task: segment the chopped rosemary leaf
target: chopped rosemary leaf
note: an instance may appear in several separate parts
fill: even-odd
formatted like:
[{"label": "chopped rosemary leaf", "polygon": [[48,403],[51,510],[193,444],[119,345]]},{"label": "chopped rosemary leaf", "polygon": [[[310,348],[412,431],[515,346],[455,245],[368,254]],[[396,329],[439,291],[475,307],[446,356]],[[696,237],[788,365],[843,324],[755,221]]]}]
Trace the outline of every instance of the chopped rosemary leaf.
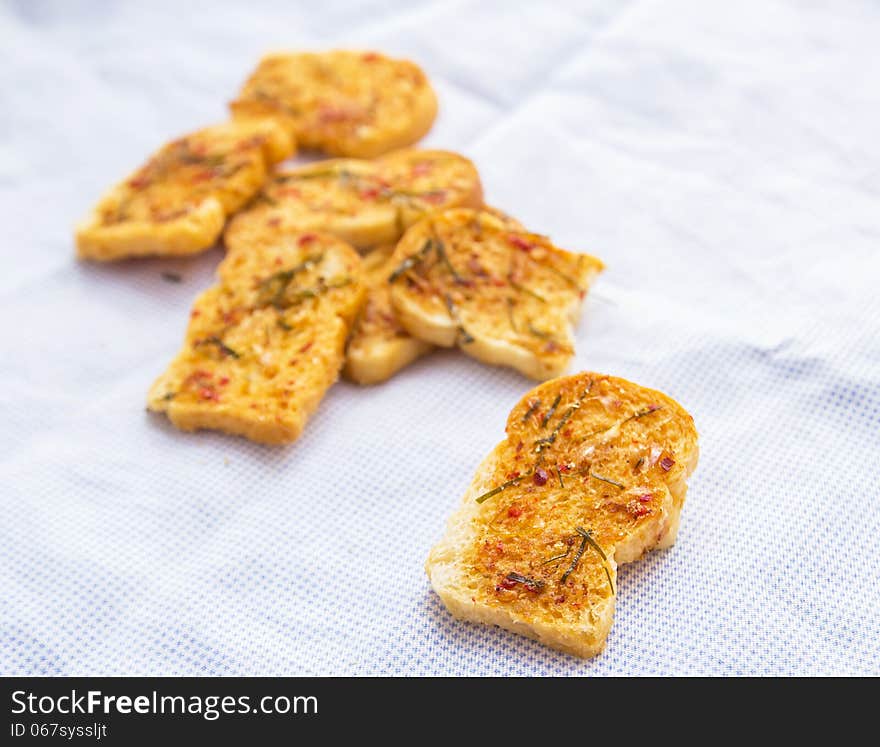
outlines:
[{"label": "chopped rosemary leaf", "polygon": [[638,472],[644,463],[645,461],[645,457],[641,456],[636,462],[633,468],[634,472]]},{"label": "chopped rosemary leaf", "polygon": [[532,473],[530,472],[514,478],[494,488],[479,496],[474,500],[478,503],[482,503],[489,498],[494,496],[510,487],[518,484],[523,479]]},{"label": "chopped rosemary leaf", "polygon": [[507,574],[506,579],[518,583],[528,586],[534,590],[541,590],[545,585],[543,581],[537,580],[527,576],[513,572]]},{"label": "chopped rosemary leaf", "polygon": [[217,347],[223,355],[238,359],[241,357],[239,353],[234,350],[227,345],[217,336],[211,336],[201,340],[196,343],[196,346],[207,345],[213,345]]},{"label": "chopped rosemary leaf", "polygon": [[507,297],[505,298],[509,322],[511,327],[514,332],[518,332],[513,313],[513,308],[514,304],[513,299]]},{"label": "chopped rosemary leaf", "polygon": [[589,476],[595,479],[606,483],[614,486],[621,490],[625,489],[625,485],[608,478],[600,476],[590,472]]},{"label": "chopped rosemary leaf", "polygon": [[558,466],[555,469],[560,485],[560,487],[564,489],[565,487],[561,472]]},{"label": "chopped rosemary leaf", "polygon": [[167,392],[167,393],[163,395],[162,400],[165,401],[169,401],[173,399],[176,395],[176,393],[174,392]]},{"label": "chopped rosemary leaf", "polygon": [[516,290],[532,297],[541,302],[546,304],[548,302],[546,298],[534,291],[518,283],[512,279],[512,276],[508,275],[508,283]]},{"label": "chopped rosemary leaf", "polygon": [[427,256],[433,248],[433,241],[429,238],[417,252],[405,258],[397,268],[392,273],[388,279],[388,283],[393,283],[401,276],[413,268],[427,257]]},{"label": "chopped rosemary leaf", "polygon": [[561,394],[558,394],[554,400],[551,406],[545,414],[542,420],[541,425],[542,428],[546,426],[555,413],[561,399]]},{"label": "chopped rosemary leaf", "polygon": [[455,282],[461,282],[462,278],[461,277],[452,264],[445,249],[445,245],[440,239],[435,239],[434,244],[438,256],[447,268],[452,276]]},{"label": "chopped rosemary leaf", "polygon": [[308,256],[304,261],[290,269],[279,271],[264,279],[259,285],[257,305],[271,305],[277,308],[281,308],[284,295],[290,283],[296,275],[317,265],[323,260],[324,254]]},{"label": "chopped rosemary leaf", "polygon": [[529,332],[533,335],[542,339],[551,340],[553,339],[550,334],[542,330],[538,329],[532,324],[531,320],[529,320],[528,325]]},{"label": "chopped rosemary leaf", "polygon": [[287,323],[284,319],[280,318],[277,321],[278,327],[285,331],[292,331],[293,327]]},{"label": "chopped rosemary leaf", "polygon": [[183,279],[181,275],[175,272],[167,271],[162,271],[161,274],[162,279],[168,282],[173,283],[181,283]]},{"label": "chopped rosemary leaf", "polygon": [[264,202],[272,206],[276,206],[279,204],[277,200],[264,191],[260,191],[254,198],[254,203]]},{"label": "chopped rosemary leaf", "polygon": [[583,536],[581,542],[568,568],[563,575],[560,582],[564,584],[572,573],[575,571],[586,549],[587,543],[587,538]]},{"label": "chopped rosemary leaf", "polygon": [[593,537],[592,534],[592,530],[585,530],[581,527],[577,527],[575,531],[584,538],[584,540],[592,546],[600,556],[604,562],[603,569],[607,577],[612,594],[615,594],[614,586],[611,577],[610,572],[607,566],[608,562],[608,559],[603,549]]},{"label": "chopped rosemary leaf", "polygon": [[465,328],[462,322],[458,311],[449,293],[445,293],[444,298],[448,312],[453,321],[458,325],[458,333],[461,344],[469,344],[474,342],[474,338]]},{"label": "chopped rosemary leaf", "polygon": [[541,399],[533,400],[528,409],[524,415],[521,422],[525,422],[535,411],[539,407],[541,403]]},{"label": "chopped rosemary leaf", "polygon": [[572,547],[570,544],[567,549],[564,553],[554,556],[546,560],[541,564],[547,564],[564,559],[571,553]]}]

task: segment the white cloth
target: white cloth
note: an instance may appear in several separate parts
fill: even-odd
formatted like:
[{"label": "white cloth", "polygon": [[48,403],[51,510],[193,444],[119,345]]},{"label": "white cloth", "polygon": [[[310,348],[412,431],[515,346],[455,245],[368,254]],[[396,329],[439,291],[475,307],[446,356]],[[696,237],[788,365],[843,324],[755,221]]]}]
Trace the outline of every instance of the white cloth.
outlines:
[{"label": "white cloth", "polygon": [[[880,674],[880,483],[875,453],[880,431],[880,181],[879,6],[870,3],[718,2],[696,0],[571,3],[371,0],[351,7],[341,2],[102,3],[19,1],[0,6],[0,202],[3,261],[0,301],[4,345],[0,365],[0,674]],[[566,247],[593,252],[609,265],[588,298],[573,367],[620,375],[667,392],[692,412],[701,435],[702,459],[691,485],[678,544],[621,572],[617,617],[603,656],[580,661],[504,631],[455,622],[431,591],[421,565],[483,456],[501,437],[506,414],[531,384],[514,372],[486,367],[452,351],[430,356],[378,388],[335,385],[298,444],[271,449],[217,434],[185,435],[144,411],[144,393],[180,345],[190,302],[211,280],[220,250],[189,260],[87,265],[73,259],[72,227],[102,192],[165,140],[225,117],[225,103],[268,48],[372,47],[415,58],[438,88],[441,114],[425,144],[460,150],[477,161],[489,201]],[[181,273],[182,284],[163,282],[161,271]]]}]

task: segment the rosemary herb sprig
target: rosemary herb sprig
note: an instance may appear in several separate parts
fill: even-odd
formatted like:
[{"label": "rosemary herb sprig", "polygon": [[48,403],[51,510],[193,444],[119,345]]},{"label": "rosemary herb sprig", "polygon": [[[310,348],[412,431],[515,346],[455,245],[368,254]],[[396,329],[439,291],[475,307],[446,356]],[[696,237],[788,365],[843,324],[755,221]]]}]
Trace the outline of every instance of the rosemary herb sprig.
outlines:
[{"label": "rosemary herb sprig", "polygon": [[528,325],[528,330],[532,335],[541,339],[549,340],[553,340],[553,337],[547,332],[539,329],[534,326],[531,320],[529,320]]},{"label": "rosemary herb sprig", "polygon": [[516,485],[525,478],[532,474],[530,470],[529,472],[511,479],[499,485],[476,498],[475,501],[480,504],[484,502],[488,499],[498,494],[511,487]]},{"label": "rosemary herb sprig", "polygon": [[561,399],[561,394],[558,394],[554,400],[550,407],[542,419],[541,426],[542,428],[546,427],[549,421],[553,417]]},{"label": "rosemary herb sprig", "polygon": [[517,326],[515,320],[513,313],[514,301],[510,297],[506,297],[505,299],[508,317],[509,322],[511,327],[514,332],[518,332]]},{"label": "rosemary herb sprig", "polygon": [[292,268],[277,272],[264,279],[259,285],[257,304],[261,306],[270,305],[281,309],[284,295],[290,283],[296,275],[317,265],[323,260],[324,254],[309,256],[302,262]]},{"label": "rosemary herb sprig", "polygon": [[391,274],[388,279],[388,283],[393,283],[400,277],[425,259],[434,247],[432,239],[429,238],[417,252],[405,258]]},{"label": "rosemary herb sprig", "polygon": [[603,562],[603,569],[607,577],[612,594],[615,594],[614,587],[608,567],[608,559],[604,551],[597,541],[593,537],[592,530],[585,530],[581,527],[576,527],[575,531],[581,538],[581,542],[569,567],[563,575],[560,582],[564,584],[572,573],[576,570],[588,544],[598,553]]},{"label": "rosemary herb sprig", "polygon": [[599,555],[603,561],[603,569],[605,572],[612,594],[616,594],[608,566],[608,559],[604,551],[597,541],[593,537],[592,530],[585,530],[581,527],[577,527],[575,531],[584,538],[585,541],[588,542]]},{"label": "rosemary herb sprig", "polygon": [[512,275],[509,274],[507,279],[510,286],[516,290],[537,300],[542,303],[548,303],[547,299],[543,296],[532,290],[520,284],[513,279]]},{"label": "rosemary herb sprig", "polygon": [[521,422],[526,422],[535,411],[541,404],[541,400],[538,399],[533,400],[525,414],[523,416]]},{"label": "rosemary herb sprig", "polygon": [[462,278],[457,271],[451,262],[446,251],[444,242],[438,239],[434,239],[434,246],[439,258],[447,268],[456,283],[462,282]]},{"label": "rosemary herb sprig", "polygon": [[454,303],[449,293],[445,293],[444,298],[448,312],[453,321],[458,325],[458,336],[462,344],[469,344],[474,342],[473,336],[466,330],[464,326],[457,308]]},{"label": "rosemary herb sprig", "polygon": [[609,478],[605,477],[589,472],[589,476],[594,479],[598,480],[616,487],[622,490],[626,489],[626,486],[616,481]]},{"label": "rosemary herb sprig", "polygon": [[220,337],[216,336],[211,336],[201,340],[196,343],[196,346],[209,345],[215,345],[223,355],[238,359],[241,357],[239,353],[224,343]]},{"label": "rosemary herb sprig", "polygon": [[550,564],[550,563],[563,560],[570,554],[572,549],[572,545],[569,545],[564,553],[559,554],[551,557],[544,561],[543,561],[542,565]]}]

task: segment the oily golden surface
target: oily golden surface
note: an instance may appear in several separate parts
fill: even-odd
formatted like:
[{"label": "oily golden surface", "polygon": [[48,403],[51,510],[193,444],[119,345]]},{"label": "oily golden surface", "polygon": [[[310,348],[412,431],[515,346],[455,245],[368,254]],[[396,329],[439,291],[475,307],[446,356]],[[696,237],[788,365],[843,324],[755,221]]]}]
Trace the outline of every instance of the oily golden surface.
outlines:
[{"label": "oily golden surface", "polygon": [[457,516],[451,519],[447,535],[431,552],[427,571],[447,604],[460,616],[502,625],[578,655],[592,655],[601,650],[613,615],[617,564],[637,559],[646,550],[672,543],[686,491],[686,480],[696,467],[698,448],[693,419],[678,403],[662,393],[617,378],[587,372],[550,381],[529,392],[511,411],[506,426],[507,436],[478,475],[477,489],[469,492]]},{"label": "oily golden surface", "polygon": [[482,202],[482,189],[479,175],[473,163],[461,155],[444,151],[415,149],[396,152],[376,160],[334,159],[276,172],[269,180],[249,208],[235,217],[226,230],[224,241],[231,251],[258,242],[281,228],[331,232],[358,247],[365,248],[396,242],[410,225],[429,212],[457,206],[479,206]]},{"label": "oily golden surface", "polygon": [[465,352],[485,362],[511,366],[534,379],[546,379],[563,372],[573,354],[573,326],[590,283],[604,266],[596,257],[568,252],[553,245],[546,237],[531,233],[486,211],[456,209],[428,216],[408,230],[396,247],[391,285],[391,302],[402,325],[414,336],[441,346],[457,345]]},{"label": "oily golden surface", "polygon": [[284,123],[303,147],[321,150],[331,155],[371,158],[412,144],[428,133],[438,110],[436,96],[424,72],[414,62],[390,58],[377,52],[331,51],[318,53],[274,53],[264,57],[231,106],[234,115],[241,118],[270,117]]},{"label": "oily golden surface", "polygon": [[393,268],[391,262],[393,246],[375,249],[362,259],[368,292],[367,300],[353,327],[347,348],[344,376],[360,384],[374,384],[388,379],[401,369],[432,349],[431,345],[411,337],[401,326],[395,316],[390,302],[388,278]]},{"label": "oily golden surface", "polygon": [[219,284],[202,293],[194,304],[183,348],[164,374],[153,384],[148,397],[148,409],[166,413],[174,424],[185,431],[206,428],[242,435],[263,443],[282,443],[295,440],[327,389],[334,383],[344,360],[344,345],[351,325],[366,295],[359,254],[334,236],[294,233],[278,236],[274,245],[226,258],[218,268]]},{"label": "oily golden surface", "polygon": [[288,134],[272,121],[230,123],[204,128],[167,144],[127,179],[112,189],[103,197],[87,219],[78,225],[76,235],[78,256],[88,259],[112,260],[135,256],[191,254],[212,247],[222,230],[226,217],[252,198],[263,184],[270,166],[292,154],[295,147]]}]

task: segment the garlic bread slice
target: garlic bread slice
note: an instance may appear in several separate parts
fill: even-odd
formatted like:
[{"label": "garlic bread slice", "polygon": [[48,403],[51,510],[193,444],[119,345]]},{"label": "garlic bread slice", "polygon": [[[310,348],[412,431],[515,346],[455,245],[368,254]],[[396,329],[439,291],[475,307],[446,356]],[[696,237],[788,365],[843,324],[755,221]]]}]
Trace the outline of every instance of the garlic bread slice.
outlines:
[{"label": "garlic bread slice", "polygon": [[76,229],[77,255],[83,259],[106,261],[149,255],[174,256],[196,253],[212,247],[221,233],[227,217],[252,198],[260,189],[271,165],[291,155],[296,148],[288,133],[271,120],[229,123],[205,128],[167,144],[126,180],[110,190]]},{"label": "garlic bread slice", "polygon": [[375,384],[387,380],[400,370],[431,350],[433,346],[409,335],[398,323],[390,304],[388,277],[393,269],[391,262],[394,246],[389,246],[373,250],[362,259],[368,292],[367,300],[353,328],[347,346],[345,367],[342,371],[346,378],[363,385]]},{"label": "garlic bread slice", "polygon": [[277,444],[295,441],[328,388],[334,383],[344,362],[345,343],[352,324],[366,296],[360,257],[352,248],[334,236],[294,233],[277,236],[276,244],[229,256],[218,267],[219,284],[202,293],[194,304],[183,348],[164,374],[153,384],[148,396],[148,409],[166,414],[175,426],[186,431],[210,429],[241,435],[260,443]]},{"label": "garlic bread slice", "polygon": [[482,202],[482,189],[479,175],[473,163],[463,156],[451,152],[431,150],[404,150],[373,161],[358,159],[334,159],[276,172],[247,209],[237,215],[227,227],[224,239],[227,248],[234,250],[271,236],[279,229],[295,228],[301,230],[330,232],[357,247],[363,249],[396,242],[407,228],[423,216],[433,211],[460,206],[478,207]]},{"label": "garlic bread slice", "polygon": [[236,118],[271,118],[283,123],[303,147],[320,150],[330,155],[370,158],[413,144],[428,132],[438,112],[436,95],[422,69],[413,62],[388,57],[379,53],[337,50],[328,52],[274,53],[264,57],[230,106]]},{"label": "garlic bread slice", "polygon": [[636,560],[649,550],[674,544],[689,477],[696,467],[698,456],[697,434],[691,416],[669,396],[622,379],[587,372],[547,381],[531,391],[511,410],[506,427],[506,439],[497,445],[479,467],[459,509],[450,517],[444,537],[431,550],[425,567],[433,587],[452,614],[462,619],[497,625],[577,656],[589,657],[601,652],[614,617],[618,565]]},{"label": "garlic bread slice", "polygon": [[390,277],[392,306],[402,326],[415,337],[442,347],[456,346],[482,362],[509,366],[532,378],[543,380],[563,373],[573,354],[573,326],[578,318],[581,304],[594,277],[604,268],[602,262],[591,255],[570,253],[553,245],[546,237],[527,232],[487,211],[455,209],[426,217],[409,229],[395,248],[395,268]]}]

